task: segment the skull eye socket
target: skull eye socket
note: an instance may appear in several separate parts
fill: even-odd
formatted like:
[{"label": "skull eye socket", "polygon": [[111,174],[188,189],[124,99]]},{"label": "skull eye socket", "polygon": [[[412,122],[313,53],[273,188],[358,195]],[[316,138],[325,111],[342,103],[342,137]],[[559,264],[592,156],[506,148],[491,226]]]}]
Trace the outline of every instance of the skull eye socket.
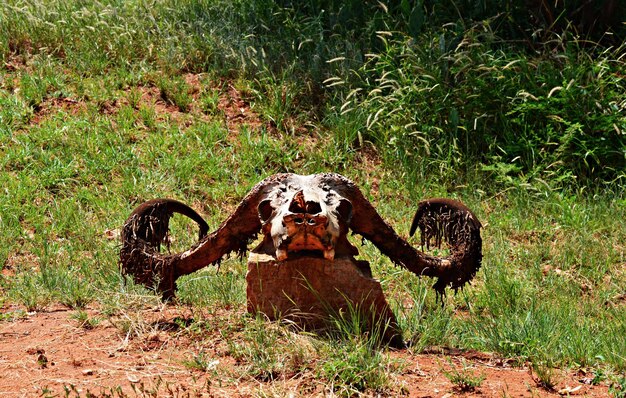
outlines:
[{"label": "skull eye socket", "polygon": [[272,207],[271,200],[267,199],[261,201],[258,206],[258,211],[259,217],[262,222],[266,222],[272,215],[274,210]]},{"label": "skull eye socket", "polygon": [[297,224],[302,224],[304,223],[304,219],[300,217],[296,217],[298,218],[294,218],[294,223]]},{"label": "skull eye socket", "polygon": [[341,199],[339,204],[336,210],[337,213],[342,220],[349,223],[352,217],[353,208],[352,204],[349,200],[343,199]]}]

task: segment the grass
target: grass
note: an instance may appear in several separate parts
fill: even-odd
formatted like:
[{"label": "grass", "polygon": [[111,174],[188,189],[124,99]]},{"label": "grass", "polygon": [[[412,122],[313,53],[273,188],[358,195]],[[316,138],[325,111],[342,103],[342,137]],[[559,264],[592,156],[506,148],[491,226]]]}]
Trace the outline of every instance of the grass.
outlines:
[{"label": "grass", "polygon": [[[345,89],[338,93],[342,100],[333,108],[335,112],[361,126],[358,137],[351,133],[345,138],[353,142],[370,140],[392,160],[400,161],[406,170],[419,176],[438,173],[457,185],[480,174],[498,185],[524,182],[532,184],[547,180],[551,186],[562,186],[589,180],[604,181],[622,178],[624,169],[623,112],[623,79],[611,74],[624,68],[621,58],[624,48],[608,49],[595,57],[575,50],[562,52],[558,64],[546,58],[531,59],[517,52],[495,48],[500,39],[484,24],[458,35],[458,28],[453,25],[438,35],[423,35],[418,38],[427,45],[415,46],[415,38],[396,32],[379,32],[382,50],[370,53],[360,68],[328,80],[329,85],[341,82]],[[606,116],[599,119],[597,111]]]},{"label": "grass", "polygon": [[269,323],[262,315],[245,321],[241,335],[237,338],[227,337],[227,342],[230,355],[236,360],[244,364],[243,375],[265,382],[297,376],[306,370],[313,357],[313,347],[305,336],[300,336],[275,323]]},{"label": "grass", "polygon": [[184,362],[184,365],[192,369],[196,369],[205,372],[211,371],[215,366],[219,364],[219,360],[214,360],[207,354],[201,351],[198,354],[194,354],[190,360]]},{"label": "grass", "polygon": [[441,370],[458,391],[463,392],[473,392],[480,387],[485,379],[485,375],[478,375],[467,366],[464,362],[461,369],[457,369],[451,361],[449,364],[453,369],[447,371]]},{"label": "grass", "polygon": [[556,370],[547,363],[533,363],[530,367],[531,374],[534,380],[538,387],[542,388],[548,391],[554,391],[556,386],[558,382],[558,370]]},{"label": "grass", "polygon": [[77,321],[80,327],[86,329],[92,329],[96,327],[101,323],[102,319],[96,316],[90,317],[88,313],[83,310],[78,310],[71,315],[71,318]]},{"label": "grass", "polygon": [[323,359],[317,371],[318,377],[327,381],[332,393],[342,396],[351,396],[370,391],[381,394],[392,394],[400,391],[400,387],[394,381],[394,377],[400,372],[401,366],[391,360],[379,350],[371,346],[371,342],[350,340],[347,344],[330,344],[322,353]]},{"label": "grass", "polygon": [[[472,208],[484,225],[484,264],[473,285],[447,298],[443,309],[435,300],[430,283],[394,267],[369,244],[358,248],[382,282],[413,353],[435,345],[474,349],[557,368],[600,368],[614,378],[613,395],[623,397],[624,381],[616,377],[626,369],[625,247],[626,198],[618,186],[624,175],[624,120],[623,47],[594,48],[593,56],[564,35],[553,58],[540,51],[534,59],[507,47],[487,25],[458,32],[461,24],[415,31],[425,45],[419,48],[410,36],[392,29],[382,8],[370,21],[349,1],[337,14],[346,29],[356,20],[363,22],[364,31],[344,39],[327,27],[326,17],[261,2],[168,2],[55,2],[24,5],[13,0],[0,5],[0,239],[7,244],[0,246],[0,304],[17,304],[27,311],[39,311],[59,303],[75,310],[74,320],[88,329],[101,320],[87,316],[84,308],[95,305],[126,335],[140,338],[154,331],[135,311],[160,304],[156,295],[121,278],[117,268],[118,230],[135,205],[154,197],[173,197],[189,203],[206,217],[213,228],[224,220],[253,185],[271,173],[336,171],[353,178],[400,234],[406,235],[417,201],[430,196],[458,197]],[[241,364],[241,374],[265,382],[299,374],[332,384],[334,393],[346,395],[396,391],[392,376],[402,368],[365,338],[323,339],[298,337],[281,327],[243,316],[245,266],[239,259],[227,259],[220,270],[208,269],[180,279],[179,304],[208,311],[221,322],[235,321],[227,349]],[[197,232],[183,220],[173,218],[173,252],[193,244]],[[245,112],[233,115],[224,105],[232,88],[241,97]],[[200,351],[186,366],[206,370],[213,361]],[[0,316],[4,323],[23,316],[14,311]],[[277,350],[278,344],[302,344],[303,349]],[[217,17],[225,21],[223,32],[210,27]],[[268,24],[250,25],[249,14]],[[273,41],[268,31],[292,41]],[[200,320],[189,331],[206,330]]]},{"label": "grass", "polygon": [[611,385],[609,389],[609,392],[613,398],[622,398],[626,396],[626,376],[622,375],[621,377],[617,378],[616,379]]}]

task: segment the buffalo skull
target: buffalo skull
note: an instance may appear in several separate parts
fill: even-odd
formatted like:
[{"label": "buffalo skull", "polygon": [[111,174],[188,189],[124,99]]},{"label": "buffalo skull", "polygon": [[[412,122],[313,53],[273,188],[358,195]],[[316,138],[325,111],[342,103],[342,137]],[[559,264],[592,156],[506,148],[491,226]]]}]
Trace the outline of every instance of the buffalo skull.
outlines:
[{"label": "buffalo skull", "polygon": [[[233,251],[242,256],[260,231],[264,240],[253,250],[274,256],[279,261],[295,256],[320,256],[332,261],[336,257],[358,255],[358,250],[346,238],[350,230],[370,241],[396,264],[419,276],[437,277],[433,288],[442,296],[446,287],[458,289],[471,280],[481,265],[482,255],[481,224],[471,211],[460,202],[441,198],[420,201],[410,229],[411,237],[419,227],[422,246],[439,245],[445,240],[451,249],[448,257],[434,257],[414,248],[385,222],[353,182],[338,174],[326,173],[305,176],[294,174],[275,174],[258,183],[242,201],[232,215],[210,234],[207,224],[198,213],[183,203],[170,199],[155,199],[144,203],[134,210],[123,226],[120,258],[121,272],[131,275],[136,282],[155,288],[166,298],[171,298],[175,292],[177,278],[212,264],[219,264],[222,258]],[[169,218],[175,213],[186,215],[199,225],[199,241],[190,249],[182,253],[162,254],[159,247],[168,241]]]}]

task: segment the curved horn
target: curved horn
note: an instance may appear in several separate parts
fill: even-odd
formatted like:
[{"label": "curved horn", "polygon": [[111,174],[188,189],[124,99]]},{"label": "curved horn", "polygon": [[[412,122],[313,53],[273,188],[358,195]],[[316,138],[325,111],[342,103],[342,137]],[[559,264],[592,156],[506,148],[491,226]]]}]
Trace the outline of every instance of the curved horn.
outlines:
[{"label": "curved horn", "polygon": [[441,275],[433,287],[442,295],[447,286],[456,290],[462,287],[474,277],[481,265],[482,259],[482,239],[480,233],[481,224],[472,211],[459,201],[443,198],[434,198],[419,202],[418,208],[411,225],[410,233],[411,237],[419,226],[421,234],[421,245],[429,248],[431,243],[440,248],[442,241],[446,241],[450,247],[451,254],[449,258],[453,265],[450,272]]},{"label": "curved horn", "polygon": [[208,233],[208,225],[202,217],[190,207],[183,203],[173,199],[153,199],[143,203],[133,211],[125,224],[122,232],[123,240],[130,239],[141,239],[158,249],[161,243],[165,242],[167,237],[169,220],[173,213],[178,213],[188,217],[197,223],[199,227],[199,240]]},{"label": "curved horn", "polygon": [[178,213],[188,217],[196,222],[199,227],[199,238],[206,236],[209,227],[205,220],[191,208],[183,203],[172,199],[153,199],[143,203],[134,210],[125,223],[122,230],[122,247],[120,251],[120,265],[122,273],[131,275],[136,283],[140,283],[152,288],[156,277],[163,281],[166,274],[158,260],[161,243],[167,243],[169,230],[169,220],[174,213]]},{"label": "curved horn", "polygon": [[339,174],[325,174],[322,178],[327,185],[352,202],[354,215],[351,220],[349,226],[353,231],[371,242],[395,263],[420,276],[424,275],[439,278],[433,287],[440,295],[445,295],[445,288],[449,286],[456,290],[472,279],[480,266],[482,258],[482,241],[480,235],[481,224],[468,208],[459,202],[446,199],[434,199],[421,202],[411,228],[412,232],[420,225],[431,226],[423,237],[427,242],[432,237],[440,236],[446,239],[451,247],[451,256],[442,258],[429,255],[414,248],[394,231],[380,216],[354,183]]},{"label": "curved horn", "polygon": [[[210,264],[218,264],[224,256],[234,251],[241,255],[246,252],[249,241],[255,238],[262,226],[258,214],[258,206],[261,200],[290,174],[279,174],[270,177],[257,184],[238,206],[234,213],[213,232],[207,235],[208,226],[196,212],[182,203],[169,199],[160,199],[149,201],[139,206],[125,222],[122,234],[122,247],[120,251],[120,265],[124,273],[131,274],[136,282],[155,288],[167,299],[174,296],[177,278],[200,269]],[[174,211],[192,218],[200,225],[201,238],[197,244],[185,252],[167,255],[159,253],[160,245],[167,236],[169,220]]]}]

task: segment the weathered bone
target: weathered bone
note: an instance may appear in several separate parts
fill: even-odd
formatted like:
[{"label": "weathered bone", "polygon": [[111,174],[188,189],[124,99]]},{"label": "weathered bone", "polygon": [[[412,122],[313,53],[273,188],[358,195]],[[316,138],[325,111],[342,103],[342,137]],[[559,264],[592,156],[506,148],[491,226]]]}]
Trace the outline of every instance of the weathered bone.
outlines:
[{"label": "weathered bone", "polygon": [[[174,295],[176,279],[211,264],[219,263],[224,256],[234,251],[241,255],[246,252],[249,243],[261,231],[264,238],[255,251],[271,255],[280,261],[299,255],[321,256],[330,260],[337,257],[358,255],[358,251],[346,238],[350,229],[376,245],[378,249],[395,263],[416,274],[439,278],[434,287],[439,294],[443,294],[446,287],[459,288],[472,279],[480,266],[482,257],[481,224],[468,208],[459,202],[446,199],[434,199],[421,202],[411,228],[411,235],[419,225],[422,232],[422,243],[430,243],[432,237],[437,245],[446,240],[451,248],[451,257],[441,258],[428,255],[412,247],[384,221],[354,183],[341,175],[328,173],[304,176],[293,174],[279,174],[269,177],[256,185],[227,220],[222,223],[216,231],[204,236],[208,228],[200,216],[182,203],[167,199],[145,202],[134,211],[124,225],[120,258],[122,271],[133,276],[136,282],[154,287],[167,298]],[[159,252],[160,245],[166,237],[169,219],[174,211],[192,218],[201,226],[201,240],[190,249],[182,253],[164,255]]]}]

